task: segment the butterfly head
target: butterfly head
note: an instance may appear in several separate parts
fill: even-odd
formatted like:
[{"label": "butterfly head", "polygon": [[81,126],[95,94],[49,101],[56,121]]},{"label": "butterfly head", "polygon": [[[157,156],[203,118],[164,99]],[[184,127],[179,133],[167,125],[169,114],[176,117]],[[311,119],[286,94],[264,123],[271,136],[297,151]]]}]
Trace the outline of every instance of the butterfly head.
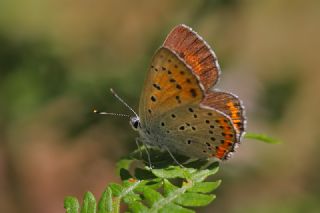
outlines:
[{"label": "butterfly head", "polygon": [[130,117],[130,124],[134,130],[138,131],[141,127],[140,124],[140,120],[138,116],[132,116],[134,117]]},{"label": "butterfly head", "polygon": [[111,93],[122,103],[131,111],[133,112],[134,116],[126,115],[128,114],[115,113],[105,112],[101,112],[95,109],[92,111],[97,114],[108,115],[121,116],[126,117],[130,117],[130,124],[134,130],[139,131],[139,129],[141,129],[140,119],[138,115],[123,99],[118,96],[113,89],[110,89]]}]

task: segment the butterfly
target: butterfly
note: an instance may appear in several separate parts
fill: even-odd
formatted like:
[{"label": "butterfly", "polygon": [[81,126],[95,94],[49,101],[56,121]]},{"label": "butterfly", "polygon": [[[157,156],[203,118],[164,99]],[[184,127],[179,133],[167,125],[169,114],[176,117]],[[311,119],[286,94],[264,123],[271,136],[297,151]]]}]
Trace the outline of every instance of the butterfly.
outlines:
[{"label": "butterfly", "polygon": [[185,25],[177,25],[169,34],[163,44],[156,52],[151,62],[144,85],[139,104],[139,113],[130,118],[130,123],[133,128],[139,132],[139,141],[148,146],[155,146],[168,151],[174,159],[173,153],[184,155],[192,158],[203,159],[216,158],[222,160],[228,159],[235,150],[240,141],[245,130],[245,123],[244,108],[239,98],[231,93],[216,90],[212,90],[219,79],[221,71],[215,54],[204,40],[195,32],[189,27]]},{"label": "butterfly", "polygon": [[171,152],[196,158],[203,159],[214,157],[220,159],[228,159],[235,148],[240,141],[245,129],[244,107],[238,97],[230,93],[220,91],[210,90],[218,81],[221,71],[215,54],[204,40],[195,32],[189,27],[185,25],[177,25],[169,34],[163,44],[156,52],[153,58],[144,83],[144,87],[140,98],[139,109],[139,116],[131,118],[132,127],[139,132],[140,136],[139,140],[148,145],[161,147]]}]

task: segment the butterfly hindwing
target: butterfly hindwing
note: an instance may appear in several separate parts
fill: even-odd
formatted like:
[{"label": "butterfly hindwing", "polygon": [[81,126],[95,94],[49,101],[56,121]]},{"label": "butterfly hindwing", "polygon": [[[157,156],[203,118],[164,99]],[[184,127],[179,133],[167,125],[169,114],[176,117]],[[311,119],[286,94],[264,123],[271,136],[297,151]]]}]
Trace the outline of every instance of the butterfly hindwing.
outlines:
[{"label": "butterfly hindwing", "polygon": [[244,112],[244,108],[239,98],[236,96],[230,93],[219,91],[211,91],[207,93],[206,94],[204,100],[201,102],[203,105],[211,107],[216,109],[224,113],[230,117],[236,129],[239,133],[239,137],[240,136],[244,133],[245,129],[245,121],[246,123]]},{"label": "butterfly hindwing", "polygon": [[227,157],[229,152],[233,151],[237,136],[237,133],[230,118],[223,113],[211,108],[193,104],[194,105],[185,105],[171,110],[156,119],[151,127],[151,131],[159,135],[162,140],[161,145],[164,145],[173,151],[192,157],[205,159],[212,157],[223,159]]}]

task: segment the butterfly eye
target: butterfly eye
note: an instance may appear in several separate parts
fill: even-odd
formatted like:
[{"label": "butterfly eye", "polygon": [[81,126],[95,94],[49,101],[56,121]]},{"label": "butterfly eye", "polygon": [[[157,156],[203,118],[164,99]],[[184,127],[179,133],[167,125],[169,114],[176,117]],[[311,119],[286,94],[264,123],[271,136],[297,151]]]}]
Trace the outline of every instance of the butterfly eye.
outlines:
[{"label": "butterfly eye", "polygon": [[133,128],[134,130],[135,128],[135,130],[139,128],[140,124],[140,121],[138,117],[133,117],[131,118],[130,119],[130,123]]},{"label": "butterfly eye", "polygon": [[133,124],[134,128],[138,128],[139,124],[139,121],[135,121]]}]

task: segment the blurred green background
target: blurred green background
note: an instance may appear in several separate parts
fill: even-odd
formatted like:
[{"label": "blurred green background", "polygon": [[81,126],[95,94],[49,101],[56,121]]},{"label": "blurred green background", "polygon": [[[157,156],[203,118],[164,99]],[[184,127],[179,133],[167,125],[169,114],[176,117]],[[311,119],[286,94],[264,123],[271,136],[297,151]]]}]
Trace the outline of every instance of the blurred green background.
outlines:
[{"label": "blurred green background", "polygon": [[66,195],[74,195],[80,198],[88,189],[99,197],[108,182],[120,181],[115,172],[115,162],[134,149],[136,133],[131,130],[127,119],[116,117],[105,117],[92,114],[93,107],[111,112],[129,113],[127,109],[111,96],[109,88],[113,88],[132,106],[137,109],[143,82],[152,55],[175,25],[183,23],[192,27],[213,47],[219,59],[222,70],[222,77],[217,87],[238,94],[246,106],[249,132],[265,133],[283,141],[281,145],[270,145],[246,139],[232,159],[222,164],[219,176],[224,181],[217,191],[217,200],[208,207],[200,208],[199,212],[224,212],[228,213],[259,212],[320,212],[320,159],[318,152],[320,145],[319,121],[320,87],[319,57],[320,43],[320,0],[270,0],[266,1],[222,0],[189,1],[175,0],[152,1],[62,0],[33,0],[23,1],[1,0],[0,5],[0,212],[54,213],[63,211],[63,200]]}]

